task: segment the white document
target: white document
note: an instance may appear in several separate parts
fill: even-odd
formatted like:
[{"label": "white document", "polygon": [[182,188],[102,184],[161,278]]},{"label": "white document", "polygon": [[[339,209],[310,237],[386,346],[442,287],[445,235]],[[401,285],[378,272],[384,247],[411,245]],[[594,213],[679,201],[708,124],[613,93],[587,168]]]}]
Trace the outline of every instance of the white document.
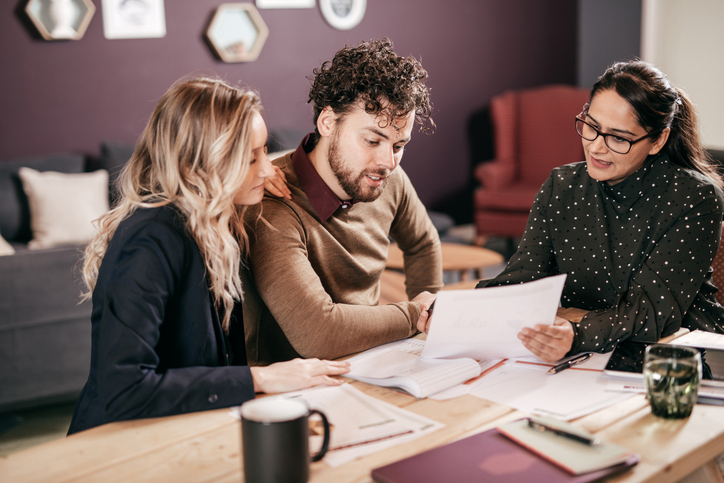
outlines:
[{"label": "white document", "polygon": [[[303,399],[310,408],[322,411],[327,417],[333,427],[328,452],[323,459],[329,466],[336,467],[350,461],[401,443],[413,440],[442,428],[443,424],[412,412],[381,401],[358,390],[348,384],[340,386],[325,386],[284,394],[280,397]],[[313,452],[321,446],[322,436],[312,436],[310,446]]]},{"label": "white document", "polygon": [[[444,424],[390,404],[363,393],[349,384],[338,386],[323,386],[271,396],[275,398],[296,398],[303,399],[309,408],[318,410],[324,413],[332,427],[328,451],[322,460],[333,468],[364,456],[415,439],[443,428]],[[323,434],[310,436],[310,451],[315,454],[322,445]],[[240,420],[240,407],[234,407],[229,414]]]},{"label": "white document", "polygon": [[[608,379],[598,370],[579,368],[571,368],[552,375],[547,374],[550,365],[534,364],[510,361],[472,384],[469,394],[530,413],[555,417],[565,420],[575,419],[631,397],[632,394],[607,391]],[[593,357],[602,361],[595,361],[592,365],[599,366],[609,355],[596,353]]]},{"label": "white document", "polygon": [[[646,391],[643,381],[615,381],[609,379],[607,386],[608,391],[628,392],[641,393],[645,393]],[[724,387],[716,387],[699,385],[698,394],[699,397],[706,398],[724,400]]]},{"label": "white document", "polygon": [[523,346],[517,335],[523,327],[531,327],[538,324],[550,325],[554,322],[566,276],[562,274],[527,283],[479,289],[438,292],[432,316],[430,329],[422,356],[426,358],[452,358],[467,357],[479,360],[484,360],[531,356],[531,352]]},{"label": "white document", "polygon": [[712,332],[697,330],[688,333],[671,341],[670,343],[676,345],[682,345],[691,347],[695,347],[717,349],[724,349],[724,334],[720,334]]}]

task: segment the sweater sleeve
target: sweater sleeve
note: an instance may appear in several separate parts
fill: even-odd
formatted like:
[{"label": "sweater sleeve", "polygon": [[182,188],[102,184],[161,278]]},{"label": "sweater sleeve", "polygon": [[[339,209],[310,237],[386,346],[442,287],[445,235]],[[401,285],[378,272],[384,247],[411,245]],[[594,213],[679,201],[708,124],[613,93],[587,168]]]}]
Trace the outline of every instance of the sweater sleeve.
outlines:
[{"label": "sweater sleeve", "polygon": [[397,243],[403,253],[405,279],[407,295],[410,300],[425,290],[434,294],[442,288],[442,262],[441,247],[438,233],[409,179],[403,170],[399,170],[403,181],[402,197],[398,206],[398,210],[392,225],[390,235]]},{"label": "sweater sleeve", "polygon": [[313,357],[333,359],[385,343],[411,336],[416,332],[416,323],[420,313],[419,304],[412,302],[375,306],[336,303],[328,293],[309,259],[307,249],[307,234],[301,221],[293,210],[280,201],[266,198],[263,204],[263,217],[273,221],[273,227],[257,222],[250,237],[250,251],[249,264],[256,288],[267,308],[296,352],[303,357]]},{"label": "sweater sleeve", "polygon": [[616,303],[611,307],[591,311],[578,324],[574,324],[577,333],[571,352],[592,351],[610,351],[617,342],[626,339],[654,341],[678,331],[681,326],[683,318],[700,290],[720,242],[722,221],[722,208],[713,188],[707,185],[687,199],[689,209],[666,231],[640,269],[634,273],[625,292],[618,295]]},{"label": "sweater sleeve", "polygon": [[[175,326],[173,320],[169,320],[169,304],[177,297],[179,285],[191,283],[186,280],[190,252],[194,248],[193,241],[182,233],[163,223],[149,223],[129,236],[124,242],[117,257],[101,269],[107,272],[108,281],[101,299],[93,302],[101,305],[94,329],[94,336],[99,404],[109,421],[161,416],[233,406],[254,397],[253,381],[248,367],[205,366],[169,367],[155,350],[162,334],[175,340],[188,337],[188,334],[171,335]],[[208,361],[202,341],[181,341],[177,346],[191,349],[195,345],[198,353],[189,357]],[[199,288],[201,303],[210,303],[205,283],[202,279],[203,287]]]}]

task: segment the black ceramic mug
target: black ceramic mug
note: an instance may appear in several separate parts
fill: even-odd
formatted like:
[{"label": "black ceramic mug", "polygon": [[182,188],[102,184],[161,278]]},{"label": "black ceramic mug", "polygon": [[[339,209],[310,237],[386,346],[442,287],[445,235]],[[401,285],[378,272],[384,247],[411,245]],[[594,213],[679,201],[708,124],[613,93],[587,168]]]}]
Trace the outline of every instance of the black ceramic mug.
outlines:
[{"label": "black ceramic mug", "polygon": [[[245,479],[246,483],[306,483],[309,478],[309,461],[319,461],[327,451],[330,437],[330,427],[326,416],[318,410],[310,410],[303,400],[274,397],[251,400],[241,406],[243,461]],[[324,430],[323,446],[316,455],[310,457],[309,446],[310,429],[308,419],[313,414],[320,414]]]}]

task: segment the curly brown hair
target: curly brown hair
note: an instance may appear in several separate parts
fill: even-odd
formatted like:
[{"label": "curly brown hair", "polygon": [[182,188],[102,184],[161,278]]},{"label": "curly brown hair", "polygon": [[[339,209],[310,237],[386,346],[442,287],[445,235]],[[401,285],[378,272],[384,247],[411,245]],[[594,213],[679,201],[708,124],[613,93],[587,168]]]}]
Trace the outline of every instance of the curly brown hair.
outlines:
[{"label": "curly brown hair", "polygon": [[337,52],[331,62],[327,61],[313,71],[313,75],[308,77],[312,84],[309,94],[308,102],[313,104],[315,125],[320,114],[325,107],[330,106],[336,114],[342,116],[362,100],[366,113],[383,116],[389,123],[414,111],[416,122],[420,125],[423,132],[432,132],[435,126],[431,117],[432,107],[430,100],[430,90],[425,84],[428,74],[419,61],[412,57],[401,57],[394,52],[392,42],[386,38],[367,42],[363,42],[356,46],[348,46]]}]

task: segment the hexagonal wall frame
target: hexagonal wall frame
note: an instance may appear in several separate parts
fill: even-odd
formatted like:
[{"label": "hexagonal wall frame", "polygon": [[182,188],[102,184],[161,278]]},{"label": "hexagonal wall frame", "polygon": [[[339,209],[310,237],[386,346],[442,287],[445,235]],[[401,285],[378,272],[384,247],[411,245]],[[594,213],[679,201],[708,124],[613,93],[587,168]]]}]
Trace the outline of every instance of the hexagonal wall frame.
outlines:
[{"label": "hexagonal wall frame", "polygon": [[269,30],[255,6],[250,3],[229,3],[220,5],[214,14],[206,31],[206,37],[217,55],[222,61],[227,63],[256,61],[269,34]]},{"label": "hexagonal wall frame", "polygon": [[91,0],[69,0],[57,2],[65,4],[59,8],[66,10],[58,11],[53,10],[57,7],[52,0],[29,0],[25,8],[27,14],[39,32],[45,40],[78,40],[82,38],[95,12],[95,7]]}]

